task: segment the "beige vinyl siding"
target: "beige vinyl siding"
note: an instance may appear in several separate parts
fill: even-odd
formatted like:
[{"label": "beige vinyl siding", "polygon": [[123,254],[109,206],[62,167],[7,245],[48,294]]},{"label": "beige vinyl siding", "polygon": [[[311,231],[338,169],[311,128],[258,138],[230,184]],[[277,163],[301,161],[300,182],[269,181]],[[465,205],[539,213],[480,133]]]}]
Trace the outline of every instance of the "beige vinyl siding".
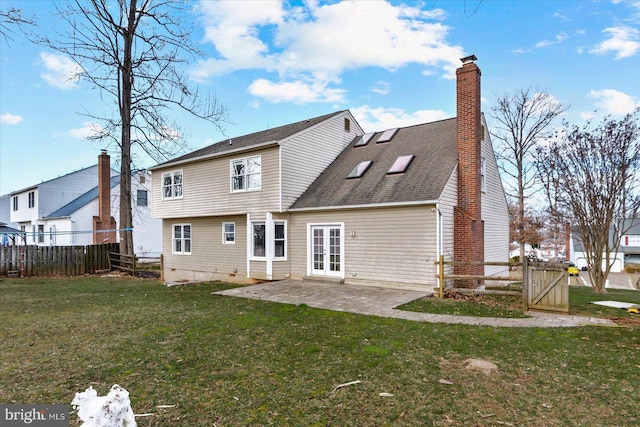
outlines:
[{"label": "beige vinyl siding", "polygon": [[[484,223],[485,262],[507,262],[509,255],[509,219],[508,208],[504,191],[490,137],[486,123],[483,116],[483,123],[485,132],[482,144],[482,156],[485,161],[485,180],[486,190],[481,197],[482,219]],[[507,267],[492,267],[486,266],[485,275],[504,275],[507,271]]]},{"label": "beige vinyl siding", "polygon": [[[302,133],[282,142],[281,150],[282,162],[282,198],[283,210],[288,209],[295,201],[335,159],[357,135],[364,133],[348,111],[343,113],[313,127]],[[345,117],[351,121],[350,131],[346,132],[344,126]]]},{"label": "beige vinyl siding", "polygon": [[[442,236],[443,240],[442,245],[442,253],[447,261],[454,260],[454,207],[457,206],[457,199],[458,171],[456,166],[453,171],[440,197],[439,207],[442,217]],[[453,266],[445,266],[445,274],[453,274]]]},{"label": "beige vinyl siding", "polygon": [[[197,217],[241,214],[249,212],[265,212],[279,209],[279,147],[271,147],[265,149],[230,155],[186,164],[165,169],[153,170],[152,215],[157,218],[178,218],[182,216]],[[231,172],[230,161],[257,155],[261,155],[261,190],[251,191],[231,192]],[[169,199],[162,199],[162,173],[177,170],[183,170],[183,198]]]},{"label": "beige vinyl siding", "polygon": [[291,239],[290,246],[292,278],[301,278],[308,274],[307,267],[308,251],[307,231],[309,224],[344,224],[344,237],[345,263],[344,268],[345,282],[354,284],[377,285],[415,289],[432,290],[436,282],[436,213],[432,211],[433,206],[416,206],[410,207],[378,208],[324,212],[313,212],[297,213],[291,217]]},{"label": "beige vinyl siding", "polygon": [[[193,281],[219,280],[246,281],[246,216],[224,216],[212,218],[187,218],[167,219],[163,220],[163,252],[165,281],[178,281],[182,280]],[[172,254],[173,224],[191,224],[191,254]],[[222,226],[222,222],[235,222],[235,244],[222,244]]]}]

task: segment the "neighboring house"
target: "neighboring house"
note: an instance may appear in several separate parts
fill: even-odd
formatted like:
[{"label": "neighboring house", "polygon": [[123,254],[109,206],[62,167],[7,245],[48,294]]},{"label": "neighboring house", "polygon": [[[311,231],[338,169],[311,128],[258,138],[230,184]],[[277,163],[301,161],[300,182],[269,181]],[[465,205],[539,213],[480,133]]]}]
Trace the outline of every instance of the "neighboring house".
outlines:
[{"label": "neighboring house", "polygon": [[[349,111],[343,111],[220,142],[152,168],[153,178],[153,216],[163,220],[164,278],[169,281],[225,280],[247,282],[262,280],[330,278],[356,284],[395,286],[410,289],[431,289],[436,283],[436,262],[441,253],[449,260],[507,261],[509,228],[508,209],[488,131],[480,110],[480,72],[470,56],[458,71],[458,118],[365,134]],[[492,275],[505,271],[506,267],[487,267],[478,273]]]},{"label": "neighboring house", "polygon": [[21,239],[24,239],[23,232],[15,228],[8,226],[6,223],[0,222],[0,246],[11,246],[18,245]]},{"label": "neighboring house", "polygon": [[[50,245],[85,245],[118,241],[117,223],[115,218],[119,218],[119,192],[120,176],[110,166],[110,159],[105,150],[98,158],[98,165],[51,180],[10,194],[11,202],[11,219],[26,235],[21,244]],[[136,254],[140,256],[159,256],[161,252],[161,222],[152,218],[149,204],[151,189],[151,174],[147,171],[137,171],[132,174],[133,218],[133,236]]]},{"label": "neighboring house", "polygon": [[[611,272],[623,272],[626,265],[633,264],[640,264],[640,218],[628,218],[623,225],[622,229],[627,231],[621,238],[617,250],[613,250],[611,254],[612,260]],[[587,255],[583,247],[582,241],[578,235],[574,233],[572,236],[572,249],[573,257],[570,259],[581,269],[588,266],[587,261]],[[609,245],[613,247],[614,230],[612,228],[609,234]],[[604,264],[605,260],[603,258],[603,268],[605,268]]]}]

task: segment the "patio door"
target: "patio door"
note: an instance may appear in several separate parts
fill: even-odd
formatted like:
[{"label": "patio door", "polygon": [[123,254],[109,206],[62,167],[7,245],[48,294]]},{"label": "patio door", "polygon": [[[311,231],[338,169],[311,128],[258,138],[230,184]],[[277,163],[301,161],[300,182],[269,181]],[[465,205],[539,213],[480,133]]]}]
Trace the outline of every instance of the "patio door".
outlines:
[{"label": "patio door", "polygon": [[312,225],[310,228],[310,249],[309,253],[310,257],[311,275],[325,276],[342,277],[344,259],[343,252],[343,244],[342,227],[339,225]]}]

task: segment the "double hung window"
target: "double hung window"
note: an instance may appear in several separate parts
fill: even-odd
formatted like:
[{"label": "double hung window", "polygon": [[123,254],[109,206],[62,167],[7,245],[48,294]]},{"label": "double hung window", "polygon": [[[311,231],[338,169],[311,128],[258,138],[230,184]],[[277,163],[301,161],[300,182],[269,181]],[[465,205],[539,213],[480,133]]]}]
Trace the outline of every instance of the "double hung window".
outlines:
[{"label": "double hung window", "polygon": [[173,253],[178,254],[191,254],[191,224],[174,224],[173,227]]},{"label": "double hung window", "polygon": [[236,159],[231,161],[231,191],[234,192],[257,190],[261,189],[261,156],[246,157],[248,158]]},{"label": "double hung window", "polygon": [[235,223],[233,222],[225,222],[222,224],[223,238],[223,244],[235,244]]},{"label": "double hung window", "polygon": [[181,169],[177,171],[167,172],[162,174],[162,183],[163,199],[167,199],[180,198],[183,196],[183,174]]}]

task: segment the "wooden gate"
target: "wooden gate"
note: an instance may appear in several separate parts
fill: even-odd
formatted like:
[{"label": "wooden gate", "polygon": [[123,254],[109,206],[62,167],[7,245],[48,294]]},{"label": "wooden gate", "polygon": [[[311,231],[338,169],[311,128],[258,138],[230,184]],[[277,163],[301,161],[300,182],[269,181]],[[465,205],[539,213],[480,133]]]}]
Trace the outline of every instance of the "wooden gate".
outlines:
[{"label": "wooden gate", "polygon": [[567,277],[567,273],[561,265],[555,264],[531,264],[526,262],[523,268],[526,273],[523,299],[525,306],[525,310],[547,311],[569,313],[569,290]]}]

